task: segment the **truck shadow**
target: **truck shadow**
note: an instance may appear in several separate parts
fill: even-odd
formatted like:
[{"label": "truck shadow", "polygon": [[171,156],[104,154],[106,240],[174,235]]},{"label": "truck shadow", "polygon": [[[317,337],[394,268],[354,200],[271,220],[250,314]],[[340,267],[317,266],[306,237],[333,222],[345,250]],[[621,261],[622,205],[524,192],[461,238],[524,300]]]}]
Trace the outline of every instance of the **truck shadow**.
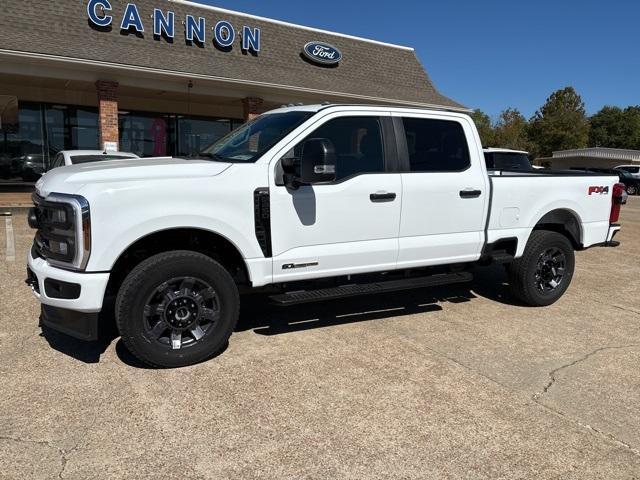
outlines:
[{"label": "truck shadow", "polygon": [[473,283],[412,290],[375,295],[353,297],[337,300],[286,307],[273,306],[266,295],[248,295],[243,298],[241,315],[236,331],[253,330],[256,334],[268,336],[355,323],[444,310],[442,304],[468,302],[478,297],[483,297],[500,303],[518,306],[522,305],[510,296],[505,272],[501,265],[475,269]]},{"label": "truck shadow", "polygon": [[[281,307],[271,304],[267,294],[252,294],[243,296],[240,320],[236,328],[236,332],[251,331],[259,335],[271,336],[316,329],[423,313],[442,311],[448,303],[464,303],[482,297],[501,303],[517,306],[523,306],[510,296],[504,270],[500,265],[475,269],[473,283],[412,290],[376,295],[352,297],[338,300],[287,307]],[[119,336],[115,324],[112,308],[108,307],[101,316],[99,341],[93,342],[84,342],[45,328],[41,334],[55,350],[85,363],[98,363],[102,355]],[[136,368],[149,368],[128,352],[119,339],[115,347],[116,353],[123,363]],[[221,355],[226,348],[214,355]]]}]

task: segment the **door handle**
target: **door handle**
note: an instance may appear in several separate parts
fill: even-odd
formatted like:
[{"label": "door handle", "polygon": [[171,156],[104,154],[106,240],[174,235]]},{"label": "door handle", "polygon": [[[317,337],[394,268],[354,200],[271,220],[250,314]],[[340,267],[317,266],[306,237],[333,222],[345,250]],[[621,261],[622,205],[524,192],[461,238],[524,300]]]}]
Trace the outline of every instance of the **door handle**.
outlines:
[{"label": "door handle", "polygon": [[477,198],[481,196],[482,192],[481,190],[471,189],[473,188],[470,188],[462,190],[459,193],[461,198],[465,199],[470,198]]},{"label": "door handle", "polygon": [[377,203],[386,202],[391,202],[395,200],[397,195],[395,194],[397,193],[380,192],[376,192],[378,193],[371,193],[370,198],[371,202]]}]

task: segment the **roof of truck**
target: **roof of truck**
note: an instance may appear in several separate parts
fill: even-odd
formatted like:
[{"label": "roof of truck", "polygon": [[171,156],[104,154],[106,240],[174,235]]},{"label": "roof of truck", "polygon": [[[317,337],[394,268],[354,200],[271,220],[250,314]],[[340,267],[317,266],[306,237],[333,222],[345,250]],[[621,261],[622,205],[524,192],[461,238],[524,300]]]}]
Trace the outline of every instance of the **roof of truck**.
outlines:
[{"label": "roof of truck", "polygon": [[327,109],[351,108],[365,110],[372,110],[407,111],[417,111],[421,112],[426,111],[444,111],[456,113],[468,113],[472,111],[466,108],[451,107],[436,105],[426,105],[423,107],[417,107],[397,105],[363,104],[345,104],[323,103],[321,104],[308,104],[310,105],[296,104],[284,105],[279,108],[268,111],[267,114],[280,113],[285,113],[298,111],[315,113]]}]

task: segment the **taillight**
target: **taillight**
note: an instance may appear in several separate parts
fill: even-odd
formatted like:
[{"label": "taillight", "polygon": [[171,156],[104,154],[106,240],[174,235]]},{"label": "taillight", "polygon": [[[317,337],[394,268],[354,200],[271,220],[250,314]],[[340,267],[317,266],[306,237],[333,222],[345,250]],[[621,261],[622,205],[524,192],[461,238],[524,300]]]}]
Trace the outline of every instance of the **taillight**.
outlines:
[{"label": "taillight", "polygon": [[612,202],[612,206],[610,216],[610,223],[613,224],[618,222],[620,214],[621,206],[627,203],[628,196],[625,185],[621,183],[616,183],[613,187]]}]

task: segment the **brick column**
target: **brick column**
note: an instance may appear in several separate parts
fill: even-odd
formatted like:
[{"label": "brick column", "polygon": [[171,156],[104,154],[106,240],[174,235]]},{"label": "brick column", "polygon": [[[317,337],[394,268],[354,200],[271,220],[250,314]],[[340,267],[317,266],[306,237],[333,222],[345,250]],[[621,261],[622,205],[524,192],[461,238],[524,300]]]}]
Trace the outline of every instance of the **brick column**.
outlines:
[{"label": "brick column", "polygon": [[99,105],[99,109],[100,149],[104,148],[104,142],[114,142],[119,145],[118,103],[118,82],[108,81],[97,81],[96,87]]},{"label": "brick column", "polygon": [[247,97],[242,100],[243,104],[244,112],[244,118],[246,122],[252,120],[264,112],[262,111],[263,99],[255,97]]}]

